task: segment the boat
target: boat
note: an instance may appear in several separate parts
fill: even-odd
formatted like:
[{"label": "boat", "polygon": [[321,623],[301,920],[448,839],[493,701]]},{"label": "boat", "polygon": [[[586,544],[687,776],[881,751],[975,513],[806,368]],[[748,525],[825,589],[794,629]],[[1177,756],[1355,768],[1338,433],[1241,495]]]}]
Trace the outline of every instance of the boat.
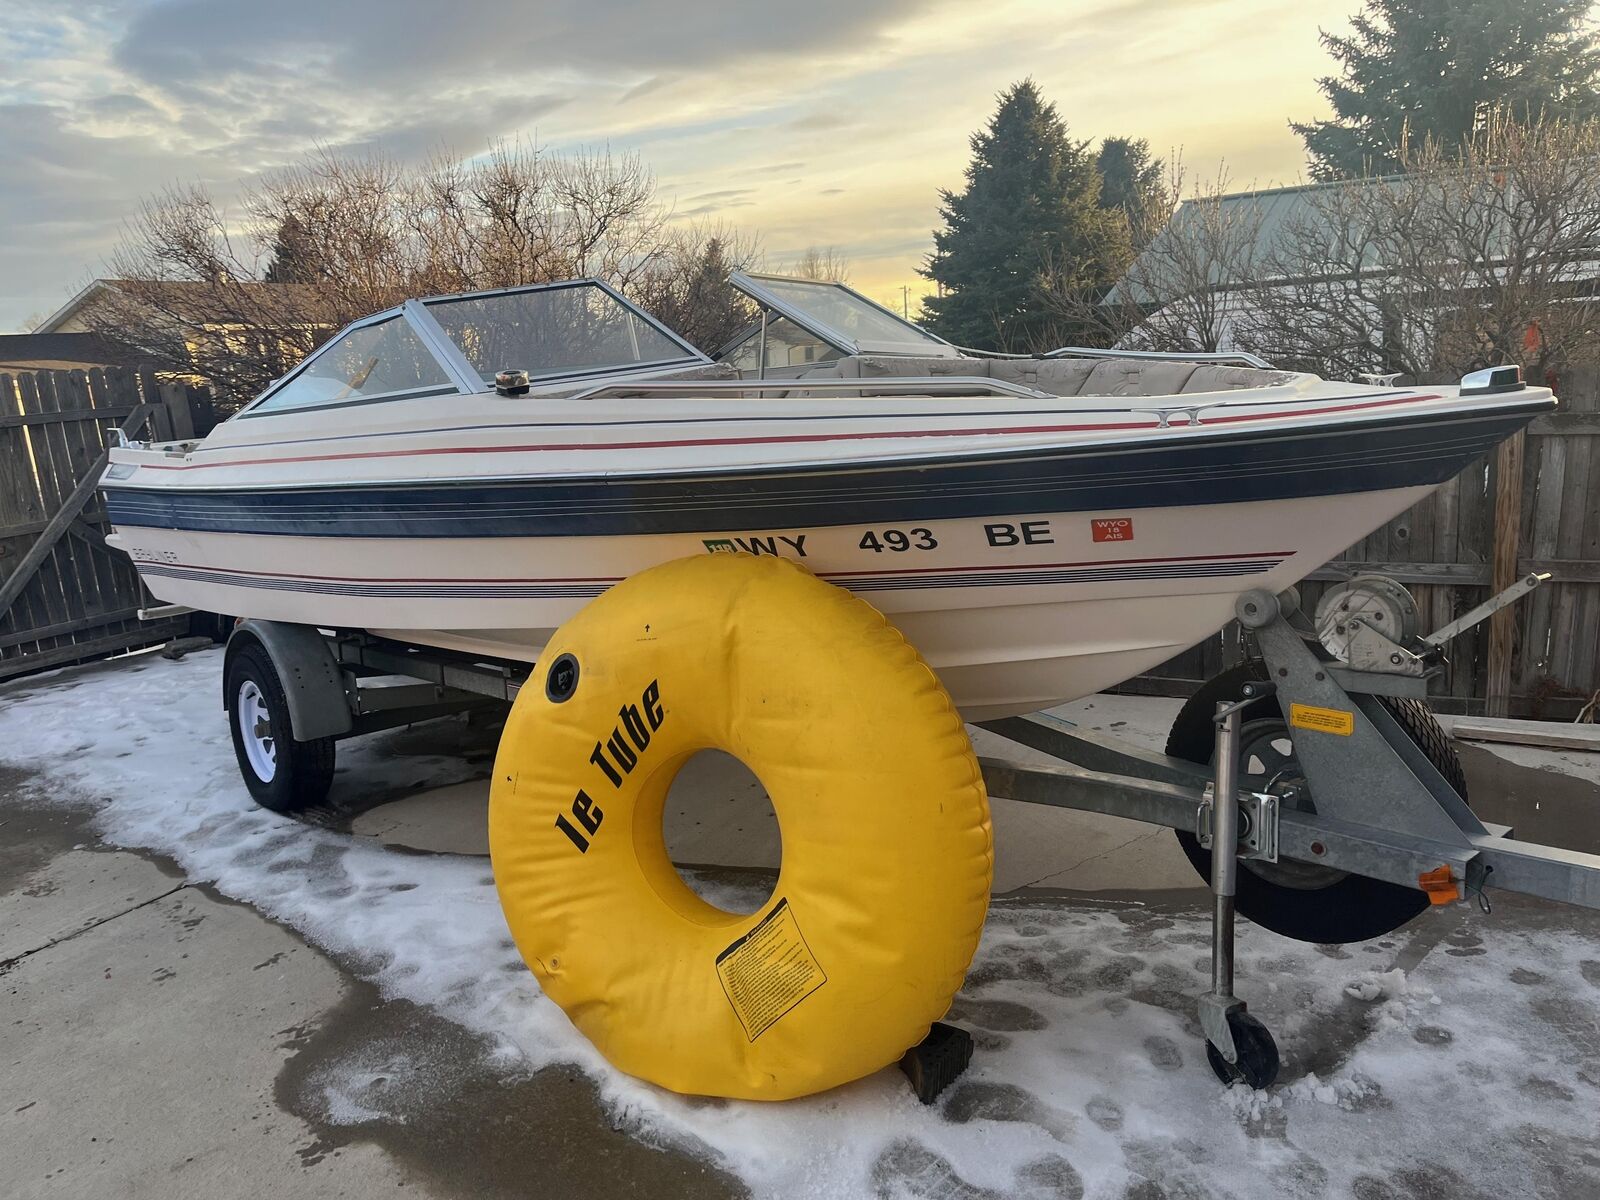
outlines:
[{"label": "boat", "polygon": [[[613,583],[666,560],[709,554],[783,555],[875,604],[925,656],[969,720],[1026,713],[1084,696],[1134,677],[1223,629],[1241,591],[1288,588],[1429,493],[1556,402],[1512,367],[1478,372],[1451,386],[1352,383],[1193,356],[1069,350],[1052,356],[1006,357],[961,351],[841,285],[774,286],[750,280],[770,347],[774,313],[827,345],[776,366],[713,360],[601,281],[588,280],[414,300],[350,325],[201,441],[115,447],[102,481],[114,544],[129,554],[154,597],[200,610],[350,631],[497,660],[535,662],[552,631]],[[795,655],[827,654],[826,646],[795,645]]]}]

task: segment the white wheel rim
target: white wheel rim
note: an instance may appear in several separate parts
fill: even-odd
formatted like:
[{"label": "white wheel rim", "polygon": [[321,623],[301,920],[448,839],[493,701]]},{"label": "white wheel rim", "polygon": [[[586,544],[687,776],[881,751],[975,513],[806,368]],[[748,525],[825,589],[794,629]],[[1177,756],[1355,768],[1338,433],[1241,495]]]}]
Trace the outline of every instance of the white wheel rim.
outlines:
[{"label": "white wheel rim", "polygon": [[248,761],[257,778],[264,783],[271,783],[276,773],[276,740],[273,733],[269,712],[260,688],[253,680],[246,680],[240,686],[235,707],[235,718]]}]

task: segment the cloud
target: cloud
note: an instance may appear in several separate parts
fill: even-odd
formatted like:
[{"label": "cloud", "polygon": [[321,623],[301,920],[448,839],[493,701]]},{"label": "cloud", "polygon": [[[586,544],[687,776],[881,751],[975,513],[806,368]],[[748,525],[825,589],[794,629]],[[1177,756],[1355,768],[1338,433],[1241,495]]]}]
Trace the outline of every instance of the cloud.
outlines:
[{"label": "cloud", "polygon": [[804,161],[789,161],[747,168],[737,173],[744,175],[764,175],[790,173],[805,168],[806,164]]},{"label": "cloud", "polygon": [[734,189],[723,189],[706,192],[687,198],[687,203],[726,201],[747,197],[752,190],[748,188],[736,188]]},{"label": "cloud", "polygon": [[6,231],[0,251],[0,330],[9,326],[31,311],[52,310],[86,283],[122,221],[131,213],[139,196],[153,193],[176,178],[206,180],[207,163],[184,155],[151,158],[140,139],[95,136],[70,127],[65,110],[55,105],[0,104],[0,139],[5,167],[0,194],[0,229]]},{"label": "cloud", "polygon": [[799,132],[823,132],[834,131],[858,124],[858,118],[846,112],[824,110],[809,113],[794,119],[787,123],[787,129]]},{"label": "cloud", "polygon": [[653,75],[629,88],[618,97],[616,103],[620,105],[629,103],[659,90],[670,82],[669,77],[664,75]]},{"label": "cloud", "polygon": [[[0,0],[0,329],[61,302],[94,272],[141,198],[172,183],[203,183],[226,205],[250,177],[294,163],[315,147],[415,160],[444,148],[474,154],[497,138],[519,138],[557,149],[604,145],[642,155],[681,217],[737,210],[741,224],[775,245],[845,245],[888,286],[906,280],[925,249],[940,187],[959,185],[969,134],[991,111],[996,92],[1032,73],[1080,136],[1146,135],[1157,149],[1186,143],[1199,176],[1209,156],[1227,154],[1240,176],[1268,180],[1298,166],[1298,149],[1283,120],[1316,114],[1317,26],[1339,24],[1350,0],[1226,0],[1125,0],[1084,0],[1067,15],[1057,0],[817,0],[802,13],[739,0],[540,0],[151,0]],[[1237,86],[1239,27],[1255,48],[1251,87]]]},{"label": "cloud", "polygon": [[326,72],[343,86],[394,94],[451,78],[525,80],[563,68],[681,70],[714,65],[731,58],[800,58],[810,52],[841,47],[868,49],[894,20],[917,10],[916,0],[811,0],[803,20],[784,21],[776,31],[770,7],[736,0],[677,0],[669,14],[651,0],[555,0],[531,7],[525,0],[345,0],[331,5],[323,0],[164,0],[135,14],[115,50],[117,64],[159,87],[171,79],[218,79]]}]

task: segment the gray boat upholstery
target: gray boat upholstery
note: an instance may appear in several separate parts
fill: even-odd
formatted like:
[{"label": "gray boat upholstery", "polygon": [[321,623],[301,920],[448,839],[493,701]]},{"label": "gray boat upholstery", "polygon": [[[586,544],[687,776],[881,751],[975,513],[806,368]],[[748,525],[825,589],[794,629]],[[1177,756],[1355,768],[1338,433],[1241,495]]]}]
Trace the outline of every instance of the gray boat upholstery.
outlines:
[{"label": "gray boat upholstery", "polygon": [[870,378],[945,376],[990,378],[1062,396],[1154,397],[1282,385],[1295,377],[1289,372],[1173,361],[1079,358],[1033,359],[943,358],[859,355],[841,358],[807,371],[798,378]]},{"label": "gray boat upholstery", "polygon": [[736,379],[741,377],[740,371],[727,362],[716,362],[696,365],[661,373],[653,378],[679,380],[719,379]]},{"label": "gray boat upholstery", "polygon": [[[630,383],[637,379],[640,393],[647,391],[649,382],[663,380],[735,380],[741,378],[740,372],[730,364],[721,362],[699,364],[668,370],[646,371],[636,375],[618,374],[617,383]],[[598,381],[594,376],[582,379],[562,381],[554,384],[534,383],[540,395],[571,396],[594,387]]]}]

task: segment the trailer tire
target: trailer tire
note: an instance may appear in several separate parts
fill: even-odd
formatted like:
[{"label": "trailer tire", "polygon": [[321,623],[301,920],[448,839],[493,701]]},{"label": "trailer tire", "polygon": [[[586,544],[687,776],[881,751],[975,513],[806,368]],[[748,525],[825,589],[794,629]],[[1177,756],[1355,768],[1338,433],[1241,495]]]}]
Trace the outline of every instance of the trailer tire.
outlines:
[{"label": "trailer tire", "polygon": [[[1280,935],[1311,944],[1343,944],[1369,940],[1396,930],[1429,908],[1429,897],[1420,890],[1350,873],[1333,873],[1326,887],[1291,886],[1266,878],[1246,859],[1237,875],[1236,907],[1239,914]],[[1266,668],[1258,659],[1228,669],[1207,682],[1184,704],[1170,731],[1165,753],[1190,762],[1209,764],[1213,758],[1215,738],[1214,716],[1218,702],[1240,700],[1244,683],[1267,680]],[[1465,800],[1468,789],[1461,764],[1446,735],[1425,704],[1418,700],[1381,697],[1381,702],[1452,788]],[[1179,844],[1199,875],[1210,883],[1211,854],[1190,831],[1175,830]],[[1241,724],[1271,720],[1284,723],[1277,699],[1268,695],[1241,711]]]},{"label": "trailer tire", "polygon": [[[555,633],[511,711],[496,757],[488,829],[495,879],[511,934],[544,991],[615,1067],[679,1093],[774,1100],[812,1094],[890,1066],[925,1038],[960,988],[982,930],[992,877],[992,841],[983,779],[962,721],[933,671],[874,607],[784,559],[717,554],[666,563],[616,584]],[[781,828],[782,856],[776,887],[755,912],[738,914],[713,906],[690,889],[668,857],[662,824],[667,792],[681,765],[702,749],[721,749],[743,762],[764,785]]]},{"label": "trailer tire", "polygon": [[224,692],[234,749],[242,777],[255,802],[272,811],[292,815],[325,801],[334,775],[335,747],[332,736],[303,741],[294,738],[291,714],[282,684],[268,652],[253,640],[229,655],[225,672]]}]

